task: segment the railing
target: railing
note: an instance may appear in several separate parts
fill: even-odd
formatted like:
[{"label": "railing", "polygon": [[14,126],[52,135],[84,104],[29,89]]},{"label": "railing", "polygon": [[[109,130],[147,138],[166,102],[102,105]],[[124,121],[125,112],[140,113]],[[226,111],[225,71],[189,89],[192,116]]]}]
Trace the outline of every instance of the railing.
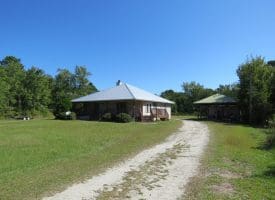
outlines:
[{"label": "railing", "polygon": [[166,109],[162,109],[158,108],[160,109],[155,108],[151,108],[151,115],[153,118],[168,119],[169,117],[168,113]]},{"label": "railing", "polygon": [[158,119],[165,120],[169,118],[169,115],[166,109],[156,108],[151,108],[150,111],[150,115],[146,116],[143,116],[141,111],[140,110],[141,121],[147,122],[152,121],[155,119]]}]

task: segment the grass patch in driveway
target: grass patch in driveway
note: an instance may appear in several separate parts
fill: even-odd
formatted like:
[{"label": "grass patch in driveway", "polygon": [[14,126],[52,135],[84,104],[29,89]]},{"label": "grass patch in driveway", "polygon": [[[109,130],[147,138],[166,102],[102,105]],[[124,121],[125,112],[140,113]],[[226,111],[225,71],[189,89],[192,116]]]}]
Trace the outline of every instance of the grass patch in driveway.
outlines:
[{"label": "grass patch in driveway", "polygon": [[266,135],[262,129],[254,128],[242,125],[238,125],[210,122],[206,122],[210,129],[210,142],[206,153],[202,161],[202,166],[199,175],[193,178],[186,192],[185,199],[274,199],[275,195],[275,177],[273,171],[275,167],[275,149],[267,150],[259,148],[265,139]]},{"label": "grass patch in driveway", "polygon": [[162,141],[173,132],[181,125],[181,121],[175,120],[170,121],[146,124],[138,123],[128,123],[126,124],[114,123],[80,121],[36,120],[29,121],[0,121],[0,199],[34,199],[65,189],[68,185],[78,181],[84,180],[88,177],[98,173],[110,166],[142,150]]}]

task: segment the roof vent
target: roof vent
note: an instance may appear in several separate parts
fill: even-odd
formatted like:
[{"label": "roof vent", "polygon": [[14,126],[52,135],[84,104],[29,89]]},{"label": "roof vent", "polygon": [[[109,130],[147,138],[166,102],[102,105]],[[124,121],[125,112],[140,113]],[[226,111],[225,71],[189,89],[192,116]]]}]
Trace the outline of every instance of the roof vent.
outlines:
[{"label": "roof vent", "polygon": [[116,86],[118,86],[122,85],[122,81],[120,80],[119,79],[116,83]]}]

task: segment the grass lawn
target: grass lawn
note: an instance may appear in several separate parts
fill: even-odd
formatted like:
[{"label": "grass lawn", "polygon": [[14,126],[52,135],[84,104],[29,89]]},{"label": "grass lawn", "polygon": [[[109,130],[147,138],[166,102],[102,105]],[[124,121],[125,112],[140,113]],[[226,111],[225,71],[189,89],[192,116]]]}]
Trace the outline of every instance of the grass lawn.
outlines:
[{"label": "grass lawn", "polygon": [[84,180],[91,175],[101,172],[108,167],[143,149],[151,146],[162,141],[170,134],[178,128],[182,123],[178,120],[173,120],[165,122],[151,123],[128,123],[126,124],[114,123],[80,121],[36,120],[29,121],[0,121],[0,199],[34,199],[65,189],[68,185],[78,181]]},{"label": "grass lawn", "polygon": [[202,162],[201,170],[198,176],[192,179],[187,191],[186,199],[258,199],[275,199],[275,149],[269,150],[262,150],[261,145],[266,136],[263,130],[242,125],[233,125],[211,122],[206,122],[211,130],[210,139],[210,143]]}]

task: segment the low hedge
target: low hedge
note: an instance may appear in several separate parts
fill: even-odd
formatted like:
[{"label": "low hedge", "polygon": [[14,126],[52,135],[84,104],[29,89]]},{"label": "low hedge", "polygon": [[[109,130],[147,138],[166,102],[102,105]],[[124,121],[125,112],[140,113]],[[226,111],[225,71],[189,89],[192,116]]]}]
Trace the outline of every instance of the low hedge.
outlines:
[{"label": "low hedge", "polygon": [[125,113],[120,113],[116,115],[116,121],[122,123],[126,123],[134,121],[133,120],[133,119],[129,114]]},{"label": "low hedge", "polygon": [[100,119],[100,121],[102,121],[109,122],[114,121],[114,115],[113,117],[112,113],[106,113],[102,115]]}]

